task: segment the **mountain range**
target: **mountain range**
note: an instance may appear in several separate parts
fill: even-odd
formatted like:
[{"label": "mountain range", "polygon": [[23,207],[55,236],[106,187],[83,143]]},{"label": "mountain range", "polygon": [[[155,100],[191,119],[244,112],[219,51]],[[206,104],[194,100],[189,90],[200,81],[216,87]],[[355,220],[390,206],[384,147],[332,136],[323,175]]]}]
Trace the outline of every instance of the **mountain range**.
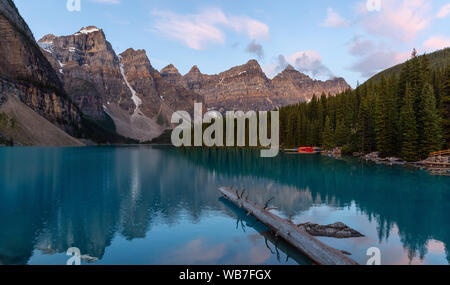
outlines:
[{"label": "mountain range", "polygon": [[[0,63],[0,111],[6,119],[17,123],[13,129],[0,124],[0,137],[5,137],[19,144],[42,145],[69,145],[103,141],[112,142],[123,141],[129,138],[138,141],[149,141],[171,128],[170,119],[174,111],[183,110],[193,113],[194,102],[202,102],[205,109],[223,112],[230,110],[272,110],[278,107],[311,100],[314,95],[335,95],[350,88],[343,78],[336,78],[326,81],[315,80],[289,66],[273,79],[268,79],[256,60],[251,60],[244,64],[215,75],[203,74],[196,65],[186,75],[181,75],[174,65],[170,65],[159,71],[152,66],[145,51],[131,48],[117,55],[102,29],[94,26],[88,26],[71,35],[61,36],[47,35],[36,42],[30,29],[22,18],[11,0],[1,0],[0,5],[0,36],[2,40],[0,54],[5,60]],[[40,120],[48,121],[49,127],[38,132],[45,138],[37,140],[36,128],[31,127]],[[26,109],[30,116],[22,116],[25,111],[18,112],[18,105]],[[59,133],[51,135],[47,129]],[[66,135],[68,140],[58,140]],[[73,137],[84,138],[79,140]]]}]

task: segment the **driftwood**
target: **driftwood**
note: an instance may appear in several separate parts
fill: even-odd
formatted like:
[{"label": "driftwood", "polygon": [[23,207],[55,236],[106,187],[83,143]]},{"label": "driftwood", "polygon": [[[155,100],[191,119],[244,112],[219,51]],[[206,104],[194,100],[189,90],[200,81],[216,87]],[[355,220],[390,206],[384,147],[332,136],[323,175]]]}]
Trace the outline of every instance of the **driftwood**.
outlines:
[{"label": "driftwood", "polygon": [[364,235],[342,223],[338,222],[330,225],[321,225],[309,223],[299,224],[298,227],[305,231],[309,234],[313,236],[332,237],[341,239],[345,238],[364,237]]},{"label": "driftwood", "polygon": [[[265,244],[268,250],[271,254],[276,256],[277,260],[281,263],[287,263],[291,259],[301,265],[310,265],[314,264],[311,260],[291,245],[282,239],[276,238],[271,230],[261,223],[253,216],[249,216],[247,212],[229,200],[223,197],[218,200],[237,216],[237,226],[242,229],[242,231],[246,232],[247,228],[251,228],[260,234],[264,238]],[[283,261],[280,255],[280,252],[285,252],[286,257]]]},{"label": "driftwood", "polygon": [[262,208],[250,202],[240,198],[231,188],[226,187],[222,187],[218,189],[223,195],[227,199],[246,211],[268,227],[275,233],[275,236],[283,239],[312,260],[315,263],[321,265],[358,265],[355,261],[345,255],[340,251],[330,247],[321,242],[288,220],[279,217],[264,209],[268,207],[268,203]]}]

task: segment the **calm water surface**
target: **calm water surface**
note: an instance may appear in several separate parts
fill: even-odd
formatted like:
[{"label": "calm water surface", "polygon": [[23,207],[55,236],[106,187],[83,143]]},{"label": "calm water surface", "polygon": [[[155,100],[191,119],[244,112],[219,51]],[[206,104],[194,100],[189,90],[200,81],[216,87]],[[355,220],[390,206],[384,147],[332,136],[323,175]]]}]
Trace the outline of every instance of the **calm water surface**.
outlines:
[{"label": "calm water surface", "polygon": [[309,260],[296,252],[288,245],[275,239],[264,226],[220,198],[217,190],[218,186],[231,186],[248,189],[250,199],[262,205],[271,197],[275,197],[272,204],[279,209],[277,213],[286,217],[292,214],[296,223],[311,222],[326,224],[340,221],[363,233],[367,237],[342,240],[319,238],[333,247],[351,252],[356,262],[367,263],[367,248],[375,246],[381,248],[383,264],[450,264],[450,178],[431,176],[424,172],[406,168],[380,166],[351,159],[338,161],[318,156],[303,156],[281,155],[274,159],[259,159],[259,152],[250,150],[182,150],[165,147],[87,147],[83,148],[0,148],[0,264],[65,264],[68,258],[65,253],[69,247],[79,247],[82,253],[99,259],[98,264],[311,264]]}]

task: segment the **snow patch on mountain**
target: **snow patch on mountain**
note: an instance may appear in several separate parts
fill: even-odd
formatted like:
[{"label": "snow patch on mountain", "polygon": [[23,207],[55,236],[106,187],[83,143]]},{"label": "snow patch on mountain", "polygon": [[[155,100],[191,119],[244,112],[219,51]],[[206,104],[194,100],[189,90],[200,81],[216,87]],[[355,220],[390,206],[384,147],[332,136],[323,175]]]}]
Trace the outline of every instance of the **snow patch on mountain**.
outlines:
[{"label": "snow patch on mountain", "polygon": [[127,79],[126,74],[125,76],[124,66],[122,62],[122,57],[119,56],[120,64],[120,71],[125,83],[131,92],[132,94],[132,98],[131,98],[135,105],[135,109],[133,115],[134,116],[141,115],[139,107],[142,105],[142,100],[137,96],[137,92],[133,89],[131,85]]},{"label": "snow patch on mountain", "polygon": [[91,33],[100,31],[101,30],[95,27],[86,27],[88,28],[84,28],[79,31],[80,32],[75,33],[75,35],[79,35],[82,34],[87,35]]},{"label": "snow patch on mountain", "polygon": [[40,47],[44,50],[49,53],[53,53],[53,42],[38,42],[39,47]]}]

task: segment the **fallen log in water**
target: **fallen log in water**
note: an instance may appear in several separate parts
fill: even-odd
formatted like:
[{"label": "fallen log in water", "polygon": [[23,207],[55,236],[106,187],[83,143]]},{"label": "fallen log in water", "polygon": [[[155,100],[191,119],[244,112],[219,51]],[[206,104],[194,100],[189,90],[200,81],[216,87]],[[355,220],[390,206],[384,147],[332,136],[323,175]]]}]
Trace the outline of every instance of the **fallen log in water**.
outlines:
[{"label": "fallen log in water", "polygon": [[283,219],[273,214],[266,210],[268,204],[263,208],[260,207],[250,202],[240,194],[228,187],[222,187],[218,189],[224,196],[224,197],[245,210],[274,231],[276,236],[282,238],[311,259],[317,264],[322,265],[359,265],[355,261],[345,255],[340,251],[326,245],[299,228],[289,220]]},{"label": "fallen log in water", "polygon": [[283,262],[281,253],[286,254],[284,261],[285,264],[291,259],[300,265],[314,265],[311,259],[304,255],[304,254],[282,239],[276,238],[271,229],[266,226],[253,216],[249,216],[246,211],[223,196],[218,200],[231,211],[237,217],[236,229],[242,229],[245,233],[249,227],[250,228],[259,233],[264,239],[267,250],[273,255],[275,255],[281,265]]}]

